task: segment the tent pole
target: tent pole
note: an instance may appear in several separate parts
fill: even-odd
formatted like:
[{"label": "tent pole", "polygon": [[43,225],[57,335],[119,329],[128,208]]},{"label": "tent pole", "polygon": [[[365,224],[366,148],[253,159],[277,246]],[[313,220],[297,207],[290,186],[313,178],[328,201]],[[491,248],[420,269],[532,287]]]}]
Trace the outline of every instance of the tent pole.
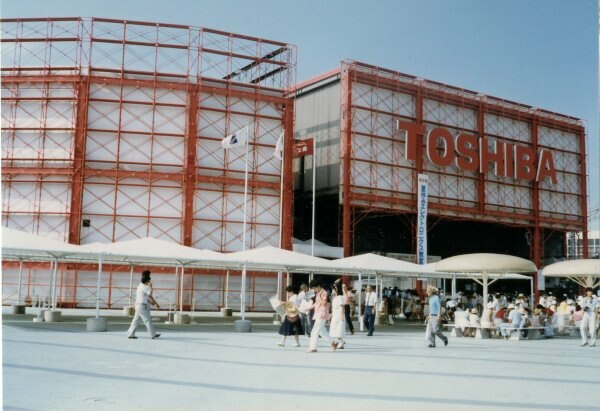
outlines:
[{"label": "tent pole", "polygon": [[53,298],[53,276],[55,260],[51,260],[50,267],[49,283],[48,308],[50,308],[52,304]]},{"label": "tent pole", "polygon": [[278,271],[277,276],[277,296],[278,300],[282,301],[282,294],[281,290],[282,286],[282,272],[280,271]]},{"label": "tent pole", "polygon": [[19,271],[18,280],[18,287],[17,304],[20,304],[21,302],[21,297],[22,279],[23,261],[24,260],[20,259]]},{"label": "tent pole", "polygon": [[130,270],[130,277],[129,296],[129,304],[130,306],[133,305],[133,275],[134,267],[135,266],[131,265]]},{"label": "tent pole", "polygon": [[536,307],[536,303],[534,299],[534,286],[533,277],[531,277],[530,280],[530,292],[531,296],[530,305],[533,313],[533,309]]},{"label": "tent pole", "polygon": [[179,280],[179,269],[178,265],[176,265],[175,276],[175,280],[174,287],[175,297],[174,312],[178,311],[177,310],[177,306],[179,305],[179,297],[180,299],[179,292],[179,286],[178,288]]},{"label": "tent pole", "polygon": [[362,276],[360,270],[358,274],[359,281],[358,298],[358,316],[360,331],[364,331],[363,325],[361,308],[362,300]]},{"label": "tent pole", "polygon": [[58,259],[55,259],[55,261],[53,274],[52,301],[52,310],[56,310],[56,281],[58,265]]},{"label": "tent pole", "polygon": [[482,274],[483,280],[483,305],[485,306],[487,305],[488,293],[488,272],[484,271]]},{"label": "tent pole", "polygon": [[226,276],[225,291],[225,308],[228,308],[228,302],[229,284],[229,275],[230,273],[229,268],[226,272]]},{"label": "tent pole", "polygon": [[316,203],[316,158],[317,154],[316,143],[316,136],[313,136],[313,153],[312,176],[312,208],[311,231],[311,256],[314,256],[315,236],[315,225]]},{"label": "tent pole", "polygon": [[451,285],[452,299],[456,299],[457,292],[456,289],[456,274],[452,274],[452,283]]},{"label": "tent pole", "polygon": [[241,308],[241,312],[242,320],[245,320],[245,305],[246,285],[246,263],[244,263],[242,272],[242,276],[241,281],[242,281],[241,288],[241,296],[240,300]]},{"label": "tent pole", "polygon": [[[290,274],[288,270],[286,268],[286,288],[290,286]],[[286,295],[286,300],[287,298],[287,293]]]},{"label": "tent pole", "polygon": [[96,310],[96,317],[98,320],[99,316],[100,298],[101,277],[102,273],[102,254],[99,255],[98,265],[97,286]]},{"label": "tent pole", "polygon": [[184,275],[184,267],[182,264],[180,267],[180,312],[181,314],[183,311],[183,295]]}]

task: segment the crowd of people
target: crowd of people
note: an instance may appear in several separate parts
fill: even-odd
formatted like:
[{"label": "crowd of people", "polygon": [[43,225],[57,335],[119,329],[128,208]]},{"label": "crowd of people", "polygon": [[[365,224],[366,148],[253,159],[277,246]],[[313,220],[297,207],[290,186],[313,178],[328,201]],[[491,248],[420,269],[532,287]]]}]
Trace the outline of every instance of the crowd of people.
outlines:
[{"label": "crowd of people", "polygon": [[564,334],[569,334],[572,329],[579,329],[582,340],[581,346],[589,345],[595,346],[597,331],[597,312],[600,307],[600,299],[592,294],[592,289],[587,289],[585,295],[571,298],[565,294],[558,298],[550,293],[543,293],[536,304],[532,304],[529,297],[521,293],[513,294],[505,294],[497,293],[490,297],[490,301],[483,306],[481,296],[473,295],[468,299],[459,293],[458,298],[446,300],[445,321],[452,322],[462,331],[464,336],[474,336],[478,328],[488,329],[494,335],[508,339],[513,331],[521,332],[525,338],[530,327],[540,329],[542,334],[548,338],[553,337],[555,333]]},{"label": "crowd of people", "polygon": [[307,335],[310,339],[308,352],[317,352],[319,337],[335,350],[342,349],[346,346],[345,335],[355,333],[352,318],[356,313],[359,300],[362,305],[360,312],[364,314],[361,319],[369,337],[374,335],[376,315],[384,323],[393,324],[399,319],[427,321],[426,339],[429,347],[435,347],[435,337],[440,338],[446,346],[449,342],[440,329],[443,323],[453,323],[466,337],[474,337],[478,329],[485,328],[491,335],[508,339],[512,332],[521,332],[525,338],[530,328],[537,328],[548,339],[556,334],[569,334],[574,327],[580,330],[583,346],[595,346],[598,328],[596,324],[600,307],[600,299],[588,288],[585,295],[569,298],[566,294],[558,298],[550,293],[543,293],[535,305],[530,298],[522,293],[498,293],[490,295],[486,303],[478,293],[467,294],[460,292],[453,298],[434,287],[427,287],[427,297],[419,295],[417,290],[390,288],[384,288],[379,296],[373,286],[364,287],[361,291],[361,299],[357,298],[357,292],[338,279],[327,289],[319,280],[312,280],[309,285],[303,284],[299,287],[287,286],[287,300],[284,304],[285,313],[279,332],[283,336],[278,345],[283,346],[288,336],[294,336],[295,346],[300,347],[299,335]]}]

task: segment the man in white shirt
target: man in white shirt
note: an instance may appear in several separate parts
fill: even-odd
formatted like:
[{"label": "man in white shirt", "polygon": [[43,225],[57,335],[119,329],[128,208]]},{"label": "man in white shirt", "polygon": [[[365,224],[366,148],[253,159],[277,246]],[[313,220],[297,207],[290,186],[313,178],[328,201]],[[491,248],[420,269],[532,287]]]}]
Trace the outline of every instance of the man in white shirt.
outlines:
[{"label": "man in white shirt", "polygon": [[367,336],[372,336],[374,331],[374,327],[375,319],[377,304],[377,296],[375,291],[372,286],[368,286],[365,295],[365,314],[364,318],[365,324],[368,330]]},{"label": "man in white shirt", "polygon": [[142,273],[141,282],[136,291],[135,314],[128,332],[128,339],[137,339],[135,332],[138,325],[142,320],[145,325],[151,338],[154,339],[160,337],[160,334],[155,333],[150,312],[149,302],[159,308],[160,307],[153,297],[152,285],[150,275],[152,274],[147,270]]},{"label": "man in white shirt", "polygon": [[580,304],[584,312],[583,314],[583,318],[580,325],[580,330],[582,341],[581,346],[585,346],[588,345],[588,330],[590,335],[589,342],[589,347],[594,347],[596,340],[596,311],[598,304],[598,299],[593,296],[592,288],[586,288],[586,297],[583,298]]}]

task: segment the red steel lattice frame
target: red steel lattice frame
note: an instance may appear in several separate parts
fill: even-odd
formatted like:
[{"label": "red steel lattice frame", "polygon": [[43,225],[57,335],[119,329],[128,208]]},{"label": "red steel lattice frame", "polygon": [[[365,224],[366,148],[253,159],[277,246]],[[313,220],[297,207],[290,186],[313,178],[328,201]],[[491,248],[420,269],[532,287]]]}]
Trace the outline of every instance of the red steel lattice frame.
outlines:
[{"label": "red steel lattice frame", "polygon": [[[98,18],[48,18],[44,19],[2,19],[2,23],[3,143],[2,157],[4,192],[3,224],[35,233],[49,234],[76,244],[94,241],[110,241],[149,236],[220,251],[233,251],[241,247],[241,218],[237,212],[243,185],[243,158],[237,153],[214,149],[224,136],[249,123],[255,139],[250,152],[249,205],[249,246],[277,245],[277,235],[283,236],[283,248],[292,248],[291,142],[293,137],[293,101],[285,94],[295,81],[296,47],[285,43],[191,26]],[[278,232],[280,179],[279,163],[272,156],[276,140],[283,129],[286,137],[285,187],[283,211],[284,231]],[[25,159],[18,156],[24,149],[13,150],[15,139],[28,132],[34,133],[36,146],[27,149]],[[64,106],[66,120],[59,126],[45,123],[44,111]],[[203,217],[212,191],[217,197],[222,213],[215,219]],[[40,117],[37,123],[21,127],[21,109],[38,106],[40,113],[30,113],[29,118]],[[54,134],[62,136],[56,151],[64,157],[49,156],[45,147]],[[221,228],[211,243],[205,226],[215,223]],[[42,199],[52,195],[62,201],[62,209],[57,210],[56,201]],[[31,205],[14,207],[16,197]],[[81,229],[86,219],[91,221],[92,229]]]},{"label": "red steel lattice frame", "polygon": [[[341,171],[343,223],[342,238],[345,256],[352,255],[355,210],[369,210],[414,213],[417,207],[415,184],[418,173],[425,172],[431,176],[440,175],[438,180],[456,178],[456,187],[442,187],[448,192],[453,190],[452,196],[430,195],[429,209],[431,214],[453,219],[467,219],[494,222],[530,228],[532,234],[531,257],[539,268],[543,264],[543,229],[587,232],[587,206],[585,129],[581,120],[502,99],[486,96],[467,90],[354,61],[346,61],[342,63],[341,90]],[[384,136],[361,129],[361,122],[368,123],[371,129],[382,127],[380,117],[403,120],[430,127],[440,126],[494,139],[550,149],[560,158],[556,165],[559,175],[565,182],[558,188],[542,183],[524,183],[517,181],[504,181],[488,174],[459,172],[455,170],[441,169],[424,162],[424,143],[422,137],[418,146],[417,162],[410,165],[401,165],[395,153],[403,144],[397,135]],[[414,112],[404,112],[401,101],[393,108],[382,110],[380,102],[384,93],[408,95],[414,102]],[[494,133],[486,128],[506,127],[505,122],[512,122],[512,127],[526,125],[525,141]],[[578,198],[578,209],[560,212],[556,209],[558,201],[573,201]],[[510,207],[499,201],[504,192],[514,194],[516,200]],[[575,137],[574,147],[566,147],[561,141],[562,132]],[[442,119],[431,119],[432,107],[438,104]],[[379,187],[380,179],[391,185],[387,190]],[[471,189],[460,185],[462,181],[473,181]],[[405,195],[397,191],[401,184],[406,184]],[[469,201],[464,201],[467,193],[476,197]],[[365,89],[365,97],[360,95],[361,86]],[[495,195],[497,204],[490,203]],[[527,192],[531,201],[522,195]],[[457,110],[443,114],[443,110]],[[544,135],[538,130],[544,126]],[[454,114],[458,120],[452,124]]]}]

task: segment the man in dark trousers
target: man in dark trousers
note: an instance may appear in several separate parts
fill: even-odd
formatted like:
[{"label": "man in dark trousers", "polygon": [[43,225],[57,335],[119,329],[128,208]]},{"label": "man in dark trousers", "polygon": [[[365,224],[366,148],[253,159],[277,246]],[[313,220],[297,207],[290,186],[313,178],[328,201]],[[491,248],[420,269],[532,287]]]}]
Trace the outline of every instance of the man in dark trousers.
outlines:
[{"label": "man in dark trousers", "polygon": [[150,276],[151,272],[147,270],[142,273],[141,282],[136,291],[135,314],[128,332],[128,339],[137,339],[135,332],[138,325],[142,320],[145,325],[151,338],[154,339],[160,337],[160,334],[155,333],[150,312],[149,302],[158,308],[160,307],[153,297],[152,285]]},{"label": "man in dark trousers", "polygon": [[428,343],[428,347],[436,347],[435,338],[436,336],[442,340],[447,347],[448,343],[448,338],[443,335],[440,329],[442,310],[439,295],[439,290],[435,287],[430,286],[427,290],[427,294],[429,297],[429,314],[427,318],[426,339]]}]

